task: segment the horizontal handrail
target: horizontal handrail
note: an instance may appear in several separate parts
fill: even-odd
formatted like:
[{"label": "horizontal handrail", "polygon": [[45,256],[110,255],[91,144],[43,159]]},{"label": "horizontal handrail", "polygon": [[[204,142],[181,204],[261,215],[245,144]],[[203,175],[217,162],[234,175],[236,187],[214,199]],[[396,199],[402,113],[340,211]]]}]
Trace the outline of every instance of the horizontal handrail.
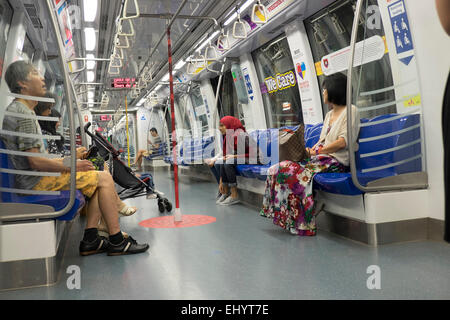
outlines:
[{"label": "horizontal handrail", "polygon": [[362,143],[379,140],[382,139],[397,135],[410,131],[414,130],[415,129],[420,128],[420,124],[416,124],[418,125],[411,126],[407,128],[399,130],[385,134],[375,136],[366,138],[363,138],[359,139],[359,142]]},{"label": "horizontal handrail", "polygon": [[414,109],[411,109],[410,111],[403,113],[397,116],[392,117],[380,120],[363,123],[360,123],[359,125],[360,129],[362,127],[367,127],[380,124],[394,121],[402,118],[406,116],[404,115],[412,114],[420,111],[419,107]]},{"label": "horizontal handrail", "polygon": [[403,149],[404,149],[411,146],[421,143],[421,139],[417,139],[417,140],[395,147],[381,150],[379,151],[367,153],[360,154],[360,158],[364,158],[371,157],[383,154],[389,153]]},{"label": "horizontal handrail", "polygon": [[61,158],[61,156],[56,154],[41,153],[31,152],[17,151],[13,150],[3,149],[0,148],[0,153],[12,155],[22,156],[31,157],[38,157],[52,159],[57,159]]},{"label": "horizontal handrail", "polygon": [[55,103],[55,100],[52,98],[41,97],[25,95],[9,92],[5,95],[12,97],[27,100],[29,100],[41,102]]},{"label": "horizontal handrail", "polygon": [[423,155],[421,154],[407,159],[381,166],[371,168],[363,169],[360,171],[363,173],[367,173],[381,170],[397,166],[422,158]]}]

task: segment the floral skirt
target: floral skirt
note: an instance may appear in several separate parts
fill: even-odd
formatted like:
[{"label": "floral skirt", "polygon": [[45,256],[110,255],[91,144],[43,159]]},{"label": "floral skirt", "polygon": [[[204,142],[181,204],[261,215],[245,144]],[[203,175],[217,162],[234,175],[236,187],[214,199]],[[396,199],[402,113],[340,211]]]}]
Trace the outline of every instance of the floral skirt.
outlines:
[{"label": "floral skirt", "polygon": [[263,206],[259,215],[272,219],[274,224],[300,236],[316,236],[315,209],[312,190],[313,178],[316,173],[323,172],[345,172],[347,168],[338,162],[335,158],[325,155],[319,155],[311,157],[307,162],[300,163],[289,161],[284,161],[270,168],[267,177],[263,202]]}]

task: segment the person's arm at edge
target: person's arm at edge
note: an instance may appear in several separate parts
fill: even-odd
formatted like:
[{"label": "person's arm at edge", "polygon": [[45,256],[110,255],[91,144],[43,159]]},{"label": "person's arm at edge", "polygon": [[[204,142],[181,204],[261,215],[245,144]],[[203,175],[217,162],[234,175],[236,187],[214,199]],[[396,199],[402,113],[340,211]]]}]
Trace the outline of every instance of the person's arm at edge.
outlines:
[{"label": "person's arm at edge", "polygon": [[442,26],[448,35],[450,35],[450,0],[435,0],[437,12]]},{"label": "person's arm at edge", "polygon": [[[39,157],[27,157],[31,168],[37,171],[52,172],[70,172],[70,167],[64,166],[62,158],[58,159],[51,159]],[[92,164],[89,160],[77,160],[77,171],[86,171],[95,169]],[[33,148],[25,151],[28,152],[33,152],[38,153],[40,152],[39,148]]]}]

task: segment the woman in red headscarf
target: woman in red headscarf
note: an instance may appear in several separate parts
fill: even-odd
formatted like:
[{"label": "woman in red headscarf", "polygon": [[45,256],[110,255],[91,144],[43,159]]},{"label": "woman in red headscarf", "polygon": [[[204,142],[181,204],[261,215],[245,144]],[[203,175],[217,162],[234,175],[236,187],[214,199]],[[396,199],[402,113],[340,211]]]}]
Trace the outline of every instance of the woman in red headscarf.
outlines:
[{"label": "woman in red headscarf", "polygon": [[219,161],[220,157],[216,157],[205,162],[208,164],[218,180],[219,186],[219,191],[221,195],[218,199],[216,203],[222,205],[232,205],[240,202],[238,198],[236,174],[236,165],[248,163],[250,162],[249,156],[250,152],[250,138],[240,120],[231,116],[225,116],[220,120],[219,129],[223,137],[223,143],[222,147],[223,151],[222,157],[222,161]]}]

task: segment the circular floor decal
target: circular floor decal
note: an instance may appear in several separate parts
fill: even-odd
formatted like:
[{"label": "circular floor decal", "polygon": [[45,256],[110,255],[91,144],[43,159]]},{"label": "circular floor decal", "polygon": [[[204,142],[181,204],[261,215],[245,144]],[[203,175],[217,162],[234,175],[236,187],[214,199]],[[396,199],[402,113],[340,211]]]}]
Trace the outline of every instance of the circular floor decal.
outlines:
[{"label": "circular floor decal", "polygon": [[174,222],[174,216],[167,216],[157,217],[146,220],[139,223],[140,226],[148,228],[178,228],[198,226],[207,224],[215,222],[217,218],[203,215],[182,215],[182,221],[178,222]]}]

